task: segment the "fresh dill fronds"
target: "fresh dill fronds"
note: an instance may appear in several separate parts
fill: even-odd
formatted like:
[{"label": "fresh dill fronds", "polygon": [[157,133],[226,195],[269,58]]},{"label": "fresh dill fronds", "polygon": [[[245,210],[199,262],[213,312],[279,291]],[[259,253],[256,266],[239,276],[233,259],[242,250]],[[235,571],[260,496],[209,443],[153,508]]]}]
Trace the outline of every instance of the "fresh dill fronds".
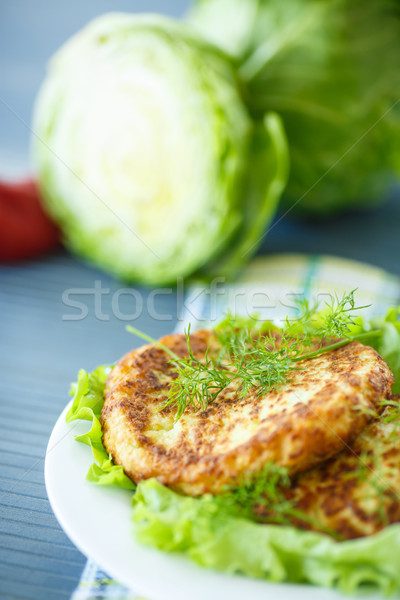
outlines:
[{"label": "fresh dill fronds", "polygon": [[234,364],[236,368],[236,378],[238,385],[238,392],[241,397],[247,395],[251,389],[259,396],[260,396],[286,382],[291,371],[296,370],[295,361],[301,355],[301,349],[292,341],[282,337],[278,342],[274,336],[270,337],[266,336],[254,339],[249,337],[247,353],[240,356],[240,363],[236,360]]},{"label": "fresh dill fronds", "polygon": [[311,305],[307,298],[297,299],[296,304],[297,312],[297,316],[292,319],[286,318],[283,329],[286,335],[300,335],[302,338],[303,345],[311,344],[316,339],[330,340],[336,338],[346,338],[350,336],[351,329],[356,323],[354,319],[358,311],[368,308],[371,305],[357,306],[354,297],[356,288],[349,293],[344,295],[340,298],[336,295],[330,295],[330,299],[325,301],[323,309],[319,303],[315,302]]},{"label": "fresh dill fronds", "polygon": [[229,313],[213,331],[217,343],[213,351],[207,351],[205,357],[200,359],[194,355],[190,342],[190,326],[186,333],[187,355],[182,359],[165,346],[129,326],[128,330],[148,341],[155,343],[169,355],[171,364],[176,372],[176,377],[170,384],[166,403],[161,407],[172,406],[176,407],[176,419],[181,418],[188,406],[205,413],[210,404],[214,402],[220,393],[229,386],[234,386],[234,391],[239,398],[246,396],[250,392],[260,396],[268,393],[287,381],[292,371],[301,368],[298,363],[315,357],[321,354],[341,347],[356,339],[362,341],[381,336],[382,330],[362,331],[356,335],[351,335],[352,327],[356,325],[355,312],[368,307],[355,305],[354,290],[340,298],[334,295],[321,311],[318,303],[311,304],[307,299],[298,300],[298,317],[292,320],[286,319],[281,329],[269,321],[261,321],[256,314],[248,317],[235,316]]},{"label": "fresh dill fronds", "polygon": [[228,360],[236,362],[240,362],[240,358],[247,354],[254,346],[256,341],[276,341],[276,334],[280,335],[280,329],[269,321],[263,321],[259,319],[258,315],[253,314],[248,317],[239,316],[235,316],[228,312],[225,317],[216,327],[213,331],[220,345],[219,360]]},{"label": "fresh dill fronds", "polygon": [[331,298],[330,302],[325,302],[326,312],[324,316],[323,323],[317,333],[318,337],[330,339],[335,338],[344,338],[349,337],[350,330],[356,323],[354,319],[356,312],[370,307],[372,305],[356,306],[354,295],[356,288],[348,294],[340,298],[336,295]]},{"label": "fresh dill fronds", "polygon": [[295,340],[282,336],[281,330],[270,321],[256,321],[254,314],[248,318],[238,318],[228,314],[226,318],[217,326],[214,332],[221,347],[219,354],[219,359],[228,361],[235,374],[234,379],[237,385],[237,391],[240,397],[245,396],[252,389],[257,395],[261,395],[286,381],[288,373],[295,368],[294,361],[301,351]]},{"label": "fresh dill fronds", "polygon": [[272,462],[268,462],[260,472],[245,475],[241,483],[227,488],[222,494],[214,497],[214,501],[221,511],[240,517],[263,523],[282,525],[307,524],[338,539],[338,534],[297,508],[295,500],[290,498],[289,492],[291,483],[287,468],[279,466]]},{"label": "fresh dill fronds", "polygon": [[[170,382],[168,399],[163,408],[170,405],[176,406],[176,420],[178,420],[189,406],[204,412],[223,390],[232,385],[239,398],[245,397],[250,391],[260,396],[286,382],[290,372],[296,368],[295,361],[301,355],[301,348],[290,340],[259,331],[254,332],[245,328],[239,329],[227,325],[222,334],[217,336],[221,349],[213,359],[207,350],[204,360],[197,359],[192,350],[190,342],[190,327],[186,334],[188,356],[173,361],[178,377]],[[223,338],[225,341],[223,346],[220,342]]]},{"label": "fresh dill fronds", "polygon": [[216,398],[221,391],[227,387],[232,380],[233,374],[211,359],[207,350],[205,357],[204,362],[198,360],[193,353],[190,341],[190,326],[186,334],[188,352],[188,356],[174,360],[173,364],[176,368],[179,376],[170,383],[169,388],[168,400],[161,408],[165,408],[170,405],[175,406],[177,411],[175,419],[178,420],[189,406],[206,413],[207,408]]},{"label": "fresh dill fronds", "polygon": [[259,520],[263,520],[260,514],[268,512],[268,521],[281,524],[290,522],[290,512],[294,504],[286,498],[285,492],[290,486],[290,480],[287,469],[269,461],[260,472],[247,475],[245,479],[236,486],[227,486],[223,494],[215,497],[216,502],[224,509],[241,517]]},{"label": "fresh dill fronds", "polygon": [[317,316],[320,305],[316,301],[311,304],[307,298],[303,297],[304,298],[295,298],[295,304],[296,314],[293,318],[286,317],[282,329],[286,336],[294,338],[301,336],[304,345],[310,344],[313,337],[315,337],[318,329],[318,321]]}]

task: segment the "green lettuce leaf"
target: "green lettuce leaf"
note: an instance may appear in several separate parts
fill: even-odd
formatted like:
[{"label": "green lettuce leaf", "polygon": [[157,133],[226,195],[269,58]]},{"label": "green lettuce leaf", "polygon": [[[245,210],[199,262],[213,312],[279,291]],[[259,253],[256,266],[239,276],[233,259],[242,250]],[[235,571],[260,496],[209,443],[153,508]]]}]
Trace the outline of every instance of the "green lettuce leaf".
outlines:
[{"label": "green lettuce leaf", "polygon": [[100,366],[91,373],[81,370],[78,375],[78,381],[72,385],[71,392],[73,399],[71,407],[67,413],[66,418],[67,423],[79,419],[91,421],[92,425],[90,430],[84,434],[75,436],[76,440],[90,446],[96,462],[91,465],[87,474],[88,481],[100,485],[114,485],[128,489],[135,489],[135,485],[125,474],[122,467],[118,465],[114,465],[111,458],[106,451],[102,443],[102,432],[99,417],[104,402],[103,393],[106,379],[112,367],[108,366]]},{"label": "green lettuce leaf", "polygon": [[384,359],[388,364],[392,371],[396,382],[392,388],[393,393],[400,394],[400,319],[400,307],[392,307],[387,312],[386,316],[380,319],[376,318],[371,321],[371,328],[376,329],[381,328],[383,333],[375,345],[371,344]]},{"label": "green lettuce leaf", "polygon": [[[240,573],[274,582],[308,583],[328,587],[336,587],[349,594],[372,587],[387,595],[400,592],[400,571],[398,567],[400,552],[400,524],[390,525],[377,534],[356,540],[339,542],[323,534],[305,531],[289,526],[260,524],[229,512],[214,496],[208,494],[198,498],[183,496],[162,485],[153,478],[138,484],[133,500],[133,523],[134,535],[139,542],[165,551],[183,553],[202,566],[228,573]],[[112,367],[100,366],[91,373],[81,370],[77,381],[72,387],[73,401],[66,417],[67,422],[79,419],[89,420],[93,424],[88,432],[75,438],[91,447],[95,462],[91,466],[87,475],[89,481],[102,485],[113,485],[134,490],[136,485],[124,474],[122,467],[113,464],[102,443],[102,433],[99,419],[104,400],[103,395],[105,381]],[[391,308],[384,317],[367,321],[357,317],[350,335],[364,334],[369,331],[381,330],[381,335],[368,341],[389,364],[395,375],[394,391],[400,392],[400,308]]]},{"label": "green lettuce leaf", "polygon": [[288,526],[258,524],[226,513],[210,494],[197,498],[181,496],[152,479],[138,484],[133,500],[133,520],[135,537],[140,542],[168,552],[183,552],[200,565],[228,573],[239,573],[276,582],[284,581],[300,583],[308,583],[329,587],[337,587],[344,592],[350,594],[365,586],[371,586],[386,594],[392,594],[400,589],[400,572],[398,566],[398,557],[400,553],[400,524],[392,525],[375,535],[355,540],[338,542],[322,534],[304,531]]},{"label": "green lettuce leaf", "polygon": [[360,317],[356,319],[356,323],[351,329],[350,334],[355,336],[366,333],[369,331],[375,331],[380,330],[381,334],[362,341],[366,344],[374,348],[387,363],[392,371],[396,382],[392,388],[393,393],[400,394],[400,306],[388,308],[385,316],[374,318],[370,321],[366,321]]}]

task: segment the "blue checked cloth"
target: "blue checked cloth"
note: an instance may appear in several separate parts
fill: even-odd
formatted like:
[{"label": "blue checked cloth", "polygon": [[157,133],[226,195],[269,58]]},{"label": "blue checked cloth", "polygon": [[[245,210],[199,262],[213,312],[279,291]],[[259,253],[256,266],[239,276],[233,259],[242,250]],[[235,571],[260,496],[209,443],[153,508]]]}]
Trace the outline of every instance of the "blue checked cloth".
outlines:
[{"label": "blue checked cloth", "polygon": [[[278,320],[290,314],[295,308],[295,298],[304,294],[308,299],[317,298],[323,301],[325,295],[337,294],[341,295],[357,288],[356,298],[359,305],[371,304],[369,316],[382,314],[388,306],[400,303],[400,280],[375,267],[343,259],[326,256],[278,255],[266,257],[258,257],[251,262],[236,282],[227,284],[222,279],[216,280],[208,287],[194,285],[184,299],[183,308],[176,331],[182,331],[191,323],[192,327],[203,326],[219,321],[228,309],[237,314],[259,314],[261,318]],[[82,574],[80,582],[72,596],[72,600],[145,600],[140,594],[127,588],[110,577],[89,559]]]}]

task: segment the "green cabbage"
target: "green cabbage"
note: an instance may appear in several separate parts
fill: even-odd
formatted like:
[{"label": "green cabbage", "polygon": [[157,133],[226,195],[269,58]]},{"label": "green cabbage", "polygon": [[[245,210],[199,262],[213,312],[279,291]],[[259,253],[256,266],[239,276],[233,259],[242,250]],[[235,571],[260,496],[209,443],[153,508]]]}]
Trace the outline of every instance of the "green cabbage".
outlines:
[{"label": "green cabbage", "polygon": [[193,27],[233,56],[238,64],[238,72],[246,91],[247,102],[254,114],[268,110],[275,110],[282,116],[288,137],[291,161],[291,174],[283,199],[286,206],[295,207],[297,211],[326,214],[353,206],[368,206],[382,200],[400,171],[400,105],[398,101],[400,89],[400,16],[398,3],[386,0],[196,0],[189,17]]},{"label": "green cabbage", "polygon": [[153,15],[108,14],[97,19],[71,39],[55,56],[37,100],[34,117],[33,153],[45,206],[61,226],[66,244],[75,252],[125,280],[157,285],[168,283],[199,270],[207,274],[212,264],[228,273],[236,271],[254,250],[273,214],[286,181],[287,153],[285,138],[279,118],[273,114],[262,114],[255,123],[242,100],[233,64],[221,51],[204,41],[184,24]]}]

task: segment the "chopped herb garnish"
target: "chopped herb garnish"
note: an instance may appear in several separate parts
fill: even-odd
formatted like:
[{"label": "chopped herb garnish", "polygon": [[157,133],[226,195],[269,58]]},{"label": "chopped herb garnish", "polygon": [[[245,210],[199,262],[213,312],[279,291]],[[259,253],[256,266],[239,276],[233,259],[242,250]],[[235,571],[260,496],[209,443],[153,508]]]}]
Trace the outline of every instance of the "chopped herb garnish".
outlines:
[{"label": "chopped herb garnish", "polygon": [[229,487],[221,494],[213,497],[215,504],[226,513],[260,522],[283,525],[291,525],[294,521],[298,524],[309,525],[338,539],[338,534],[317,521],[296,507],[296,501],[289,498],[288,492],[291,486],[291,482],[287,468],[268,462],[260,472],[244,476],[244,480],[235,486]]},{"label": "chopped herb garnish", "polygon": [[170,362],[177,372],[177,377],[170,383],[168,397],[163,407],[172,406],[176,408],[176,421],[180,418],[189,406],[204,413],[223,390],[230,388],[240,398],[252,393],[261,396],[275,389],[287,381],[292,371],[304,368],[302,362],[346,345],[355,340],[367,343],[382,336],[383,329],[366,330],[357,323],[357,312],[369,306],[356,306],[353,291],[340,297],[334,296],[322,307],[317,303],[310,304],[306,299],[298,300],[298,317],[291,320],[287,318],[281,328],[268,321],[261,321],[254,315],[247,317],[239,317],[228,314],[214,330],[216,345],[199,360],[192,351],[190,339],[190,325],[186,333],[187,356],[181,358],[164,345],[131,327],[126,329],[142,338],[157,345],[170,356]]}]

